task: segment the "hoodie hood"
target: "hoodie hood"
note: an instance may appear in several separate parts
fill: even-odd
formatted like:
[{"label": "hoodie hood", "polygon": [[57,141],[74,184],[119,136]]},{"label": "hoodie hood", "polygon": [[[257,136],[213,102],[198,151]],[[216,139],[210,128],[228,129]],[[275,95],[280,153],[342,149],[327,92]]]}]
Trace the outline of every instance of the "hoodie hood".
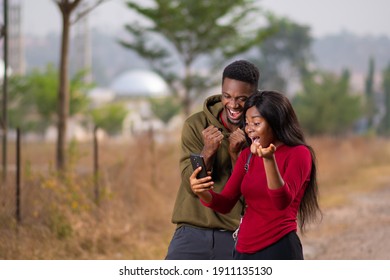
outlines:
[{"label": "hoodie hood", "polygon": [[223,125],[219,120],[219,115],[223,109],[223,106],[221,100],[221,96],[220,94],[218,95],[214,95],[207,98],[204,103],[203,107],[203,111],[205,114],[209,122],[216,127],[220,128],[224,131],[227,131],[225,127]]}]

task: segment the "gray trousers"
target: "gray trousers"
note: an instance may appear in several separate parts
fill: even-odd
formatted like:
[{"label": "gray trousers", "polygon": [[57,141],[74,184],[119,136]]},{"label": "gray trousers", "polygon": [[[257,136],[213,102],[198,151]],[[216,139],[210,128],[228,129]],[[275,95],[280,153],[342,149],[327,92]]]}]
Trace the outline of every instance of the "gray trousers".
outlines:
[{"label": "gray trousers", "polygon": [[168,248],[168,252],[165,259],[168,260],[229,260],[233,259],[234,242],[231,231],[224,231],[216,229],[206,229],[196,228],[189,226],[182,226],[176,230]]}]

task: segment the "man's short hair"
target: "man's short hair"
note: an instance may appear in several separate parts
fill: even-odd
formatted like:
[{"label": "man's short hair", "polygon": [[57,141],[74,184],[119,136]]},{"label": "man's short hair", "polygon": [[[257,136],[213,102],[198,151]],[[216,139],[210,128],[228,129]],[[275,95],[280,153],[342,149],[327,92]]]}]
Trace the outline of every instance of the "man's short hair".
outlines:
[{"label": "man's short hair", "polygon": [[259,76],[260,76],[258,68],[252,63],[248,61],[244,60],[237,60],[226,66],[223,72],[222,79],[222,84],[225,78],[227,78],[236,80],[248,83],[252,85],[257,89],[258,88]]}]

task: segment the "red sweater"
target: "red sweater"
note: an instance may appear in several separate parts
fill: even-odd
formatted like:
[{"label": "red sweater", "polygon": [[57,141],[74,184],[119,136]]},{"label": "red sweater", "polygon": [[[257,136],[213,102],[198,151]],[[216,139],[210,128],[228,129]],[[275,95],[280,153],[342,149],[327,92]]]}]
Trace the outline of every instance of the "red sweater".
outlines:
[{"label": "red sweater", "polygon": [[247,206],[240,228],[236,250],[241,253],[254,253],[276,242],[289,232],[297,230],[297,214],[300,203],[310,177],[311,167],[311,155],[309,149],[303,145],[292,147],[284,145],[278,147],[275,153],[276,161],[281,175],[285,183],[279,190],[270,190],[267,185],[266,176],[263,161],[260,157],[253,155],[250,161],[248,172],[245,171],[244,166],[248,158],[250,152],[249,147],[242,151],[237,161],[232,174],[221,193],[217,193],[210,191],[213,197],[212,201],[208,204],[202,201],[204,205],[222,213],[228,213],[236,203],[242,194],[245,199]]}]

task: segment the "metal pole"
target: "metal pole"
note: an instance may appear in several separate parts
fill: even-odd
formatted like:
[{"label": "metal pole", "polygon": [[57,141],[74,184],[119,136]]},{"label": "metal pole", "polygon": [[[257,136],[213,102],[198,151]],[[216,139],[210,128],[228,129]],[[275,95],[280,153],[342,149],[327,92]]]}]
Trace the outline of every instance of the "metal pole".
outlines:
[{"label": "metal pole", "polygon": [[21,221],[21,171],[21,135],[20,130],[21,129],[17,128],[17,135],[16,156],[16,219],[19,224]]},{"label": "metal pole", "polygon": [[100,199],[99,180],[99,154],[97,133],[98,131],[98,126],[95,126],[94,129],[93,133],[94,145],[94,155],[93,159],[94,163],[93,162],[94,168],[94,176],[95,194],[95,201],[98,206],[100,203]]},{"label": "metal pole", "polygon": [[7,135],[8,131],[7,108],[7,79],[8,57],[8,0],[3,0],[4,25],[3,27],[4,47],[4,65],[3,88],[2,117],[3,135],[2,144],[3,154],[2,158],[3,172],[3,182],[5,186],[7,178]]}]

